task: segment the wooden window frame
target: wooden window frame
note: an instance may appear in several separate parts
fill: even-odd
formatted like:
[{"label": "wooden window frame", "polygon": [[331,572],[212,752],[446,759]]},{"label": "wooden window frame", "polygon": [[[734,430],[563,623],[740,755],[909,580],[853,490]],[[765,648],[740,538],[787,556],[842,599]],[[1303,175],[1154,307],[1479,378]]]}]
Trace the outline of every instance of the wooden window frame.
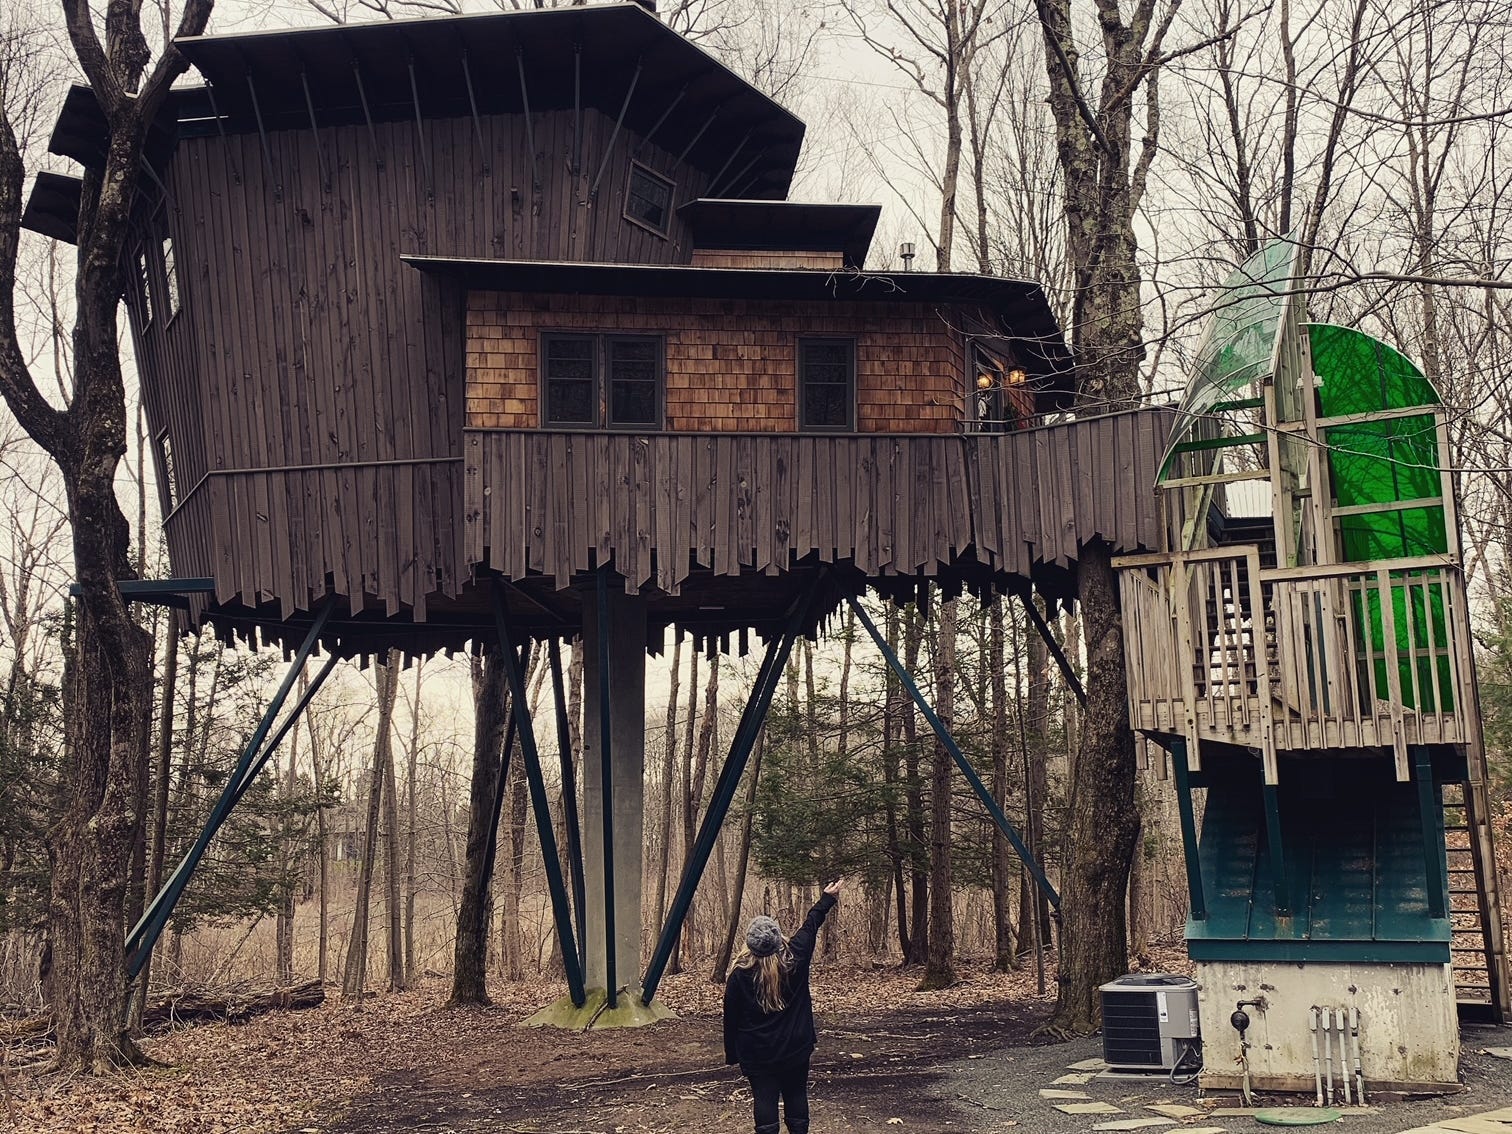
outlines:
[{"label": "wooden window frame", "polygon": [[164,428],[157,433],[154,439],[161,476],[161,501],[165,517],[175,512],[180,502],[177,479],[176,461],[169,428]]},{"label": "wooden window frame", "polygon": [[150,243],[145,241],[138,245],[132,256],[132,269],[137,287],[137,308],[139,328],[144,335],[153,324],[156,312],[153,293],[155,285],[152,279],[153,258],[149,253]]},{"label": "wooden window frame", "polygon": [[[662,334],[612,330],[541,330],[538,340],[538,420],[540,429],[566,431],[600,431],[634,433],[664,432],[666,428],[666,337]],[[611,376],[609,372],[611,343],[617,340],[650,341],[655,347],[655,422],[620,424],[612,422],[610,416]],[[592,401],[594,418],[592,422],[555,422],[548,419],[549,408],[547,358],[548,342],[555,339],[589,341],[592,346]]]},{"label": "wooden window frame", "polygon": [[[795,416],[798,433],[843,434],[856,432],[858,416],[857,397],[858,341],[855,336],[831,335],[804,335],[797,338],[795,353]],[[844,424],[837,426],[808,425],[804,420],[806,378],[805,355],[809,344],[842,344],[848,346],[847,389],[847,418]]]},{"label": "wooden window frame", "polygon": [[[622,214],[623,219],[662,239],[669,239],[671,220],[674,209],[676,190],[676,182],[671,178],[632,158],[629,164],[626,177]],[[638,172],[653,181],[665,184],[667,191],[667,225],[659,229],[649,222],[630,213],[631,188]]]},{"label": "wooden window frame", "polygon": [[171,234],[163,234],[158,241],[157,266],[161,274],[163,286],[162,293],[168,300],[166,315],[163,322],[164,327],[170,326],[177,317],[183,306],[181,282],[177,267],[178,252]]}]

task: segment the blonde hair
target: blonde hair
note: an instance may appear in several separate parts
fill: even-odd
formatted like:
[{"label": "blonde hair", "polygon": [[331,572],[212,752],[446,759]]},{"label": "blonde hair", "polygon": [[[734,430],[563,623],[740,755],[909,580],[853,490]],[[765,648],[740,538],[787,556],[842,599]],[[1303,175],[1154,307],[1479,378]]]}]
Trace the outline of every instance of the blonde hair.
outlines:
[{"label": "blonde hair", "polygon": [[792,966],[793,958],[787,943],[784,939],[777,952],[757,958],[747,947],[741,951],[734,961],[734,967],[738,969],[754,969],[753,978],[758,1006],[766,1013],[780,1012],[786,1005],[782,992],[782,975]]}]

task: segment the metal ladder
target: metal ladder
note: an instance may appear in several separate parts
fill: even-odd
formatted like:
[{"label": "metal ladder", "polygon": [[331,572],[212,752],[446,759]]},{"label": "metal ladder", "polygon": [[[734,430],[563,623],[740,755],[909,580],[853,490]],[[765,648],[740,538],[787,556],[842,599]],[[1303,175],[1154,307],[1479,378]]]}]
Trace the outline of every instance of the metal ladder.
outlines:
[{"label": "metal ladder", "polygon": [[1484,783],[1447,783],[1443,787],[1451,937],[1451,964],[1461,1016],[1504,1024],[1509,1020],[1507,955],[1488,816],[1488,804]]}]

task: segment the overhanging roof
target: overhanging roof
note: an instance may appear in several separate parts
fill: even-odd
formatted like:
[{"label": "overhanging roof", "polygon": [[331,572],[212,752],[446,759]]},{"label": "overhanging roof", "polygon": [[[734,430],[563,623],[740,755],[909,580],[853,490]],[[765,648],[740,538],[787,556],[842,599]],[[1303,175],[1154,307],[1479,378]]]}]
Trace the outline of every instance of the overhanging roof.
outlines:
[{"label": "overhanging roof", "polygon": [[[87,84],[73,83],[70,87],[49,141],[49,152],[71,158],[87,168],[103,164],[107,135],[106,120],[93,91]],[[210,114],[208,92],[204,86],[172,87],[149,129],[144,150],[146,158],[156,168],[161,168],[177,141],[177,126],[180,121],[205,118]]]},{"label": "overhanging roof", "polygon": [[995,312],[1036,389],[1041,411],[1069,406],[1072,393],[1071,357],[1043,289],[1037,283],[992,276],[950,273],[873,273],[811,269],[744,269],[542,261],[477,259],[405,255],[400,258],[419,271],[453,278],[470,290],[480,290],[637,297],[775,300],[821,303],[832,301],[977,305]]},{"label": "overhanging roof", "polygon": [[247,132],[264,129],[310,128],[305,83],[321,126],[364,121],[363,95],[373,120],[411,120],[418,110],[423,119],[470,116],[475,101],[479,114],[521,113],[527,94],[531,113],[581,104],[617,118],[633,79],[636,87],[625,112],[625,125],[674,154],[689,150],[687,159],[712,174],[723,169],[725,183],[713,189],[757,197],[783,197],[791,180],[805,128],[800,120],[636,3],[609,4],[180,38],[175,43],[212,87],[221,130]]},{"label": "overhanging roof", "polygon": [[21,219],[22,228],[68,243],[75,243],[82,182],[78,177],[45,172],[37,173]]},{"label": "overhanging roof", "polygon": [[691,226],[695,248],[747,250],[818,251],[843,253],[847,265],[859,269],[864,263],[881,211],[880,205],[820,203],[702,198],[683,205],[678,211]]}]

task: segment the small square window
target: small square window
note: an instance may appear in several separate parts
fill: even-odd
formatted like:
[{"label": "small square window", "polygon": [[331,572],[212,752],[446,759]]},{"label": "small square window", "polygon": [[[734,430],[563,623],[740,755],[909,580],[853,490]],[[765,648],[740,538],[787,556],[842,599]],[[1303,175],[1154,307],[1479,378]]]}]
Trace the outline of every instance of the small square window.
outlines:
[{"label": "small square window", "polygon": [[663,237],[668,233],[675,183],[633,161],[630,166],[624,216]]},{"label": "small square window", "polygon": [[854,341],[849,339],[803,339],[799,341],[799,427],[804,430],[844,432],[854,428],[854,386],[855,354]]}]

